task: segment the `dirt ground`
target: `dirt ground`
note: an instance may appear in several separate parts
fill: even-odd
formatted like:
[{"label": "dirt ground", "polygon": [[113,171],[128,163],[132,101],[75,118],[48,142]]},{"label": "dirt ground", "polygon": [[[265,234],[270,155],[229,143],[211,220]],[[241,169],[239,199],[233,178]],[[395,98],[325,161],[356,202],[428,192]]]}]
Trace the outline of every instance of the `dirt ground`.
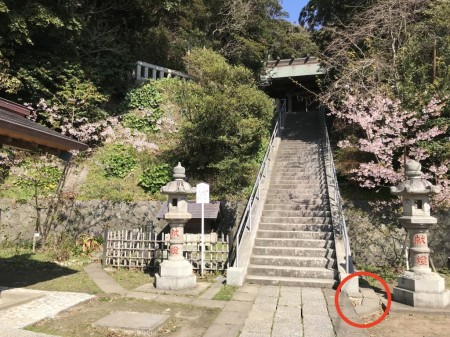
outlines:
[{"label": "dirt ground", "polygon": [[[51,319],[47,319],[37,323],[29,328],[29,330],[68,337],[90,336],[88,337],[118,337],[145,336],[178,337],[197,337],[203,335],[219,313],[219,309],[214,309],[187,305],[175,304],[171,304],[115,297],[98,297],[68,310]],[[100,327],[95,327],[91,324],[115,311],[130,311],[159,314],[167,314],[171,316],[156,332],[150,333],[134,333],[119,331],[115,331]]]},{"label": "dirt ground", "polygon": [[376,326],[368,329],[369,335],[372,337],[435,337],[446,337],[450,336],[450,314],[430,313],[391,312],[382,323]]}]

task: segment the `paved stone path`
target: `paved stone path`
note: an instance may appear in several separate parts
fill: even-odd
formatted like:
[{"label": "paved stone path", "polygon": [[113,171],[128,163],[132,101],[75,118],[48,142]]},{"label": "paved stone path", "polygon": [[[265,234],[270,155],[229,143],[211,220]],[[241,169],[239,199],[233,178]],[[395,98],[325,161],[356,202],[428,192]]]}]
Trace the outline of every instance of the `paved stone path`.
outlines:
[{"label": "paved stone path", "polygon": [[[320,337],[364,337],[368,336],[365,331],[348,326],[338,315],[334,303],[335,291],[331,289],[268,286],[246,285],[238,289],[233,298],[223,309],[203,337]],[[348,318],[356,322],[360,322],[355,310],[346,296],[341,296],[340,301],[341,309]]]},{"label": "paved stone path", "polygon": [[[114,293],[133,298],[152,300],[171,303],[180,303],[208,307],[222,308],[219,314],[203,337],[337,337],[368,337],[364,330],[352,328],[340,319],[336,311],[334,300],[335,291],[331,289],[307,288],[280,286],[264,286],[247,284],[238,288],[230,302],[211,300],[222,285],[220,281],[213,285],[199,296],[186,296],[125,290],[97,264],[91,264],[85,268],[86,272],[105,293]],[[48,337],[49,335],[22,330],[25,327],[43,319],[51,317],[68,308],[94,297],[91,295],[79,293],[40,291],[28,289],[16,289],[7,291],[37,293],[45,295],[30,302],[0,311],[0,337]],[[347,296],[341,296],[340,305],[343,312],[352,321],[359,322],[358,317]]]},{"label": "paved stone path", "polygon": [[44,296],[27,303],[6,309],[1,311],[0,320],[0,336],[4,337],[11,336],[17,337],[22,336],[47,336],[44,334],[40,334],[19,329],[23,328],[46,318],[55,316],[60,312],[96,296],[81,293],[61,292],[43,291],[19,288],[19,289],[6,290],[5,292],[24,293],[40,294]]}]

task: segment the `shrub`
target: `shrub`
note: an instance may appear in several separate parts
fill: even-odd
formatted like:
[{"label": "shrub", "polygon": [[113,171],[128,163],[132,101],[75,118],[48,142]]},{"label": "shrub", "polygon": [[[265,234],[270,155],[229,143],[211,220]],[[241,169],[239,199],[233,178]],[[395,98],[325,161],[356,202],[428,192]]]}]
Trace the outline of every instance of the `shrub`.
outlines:
[{"label": "shrub", "polygon": [[139,180],[139,185],[147,192],[153,194],[159,191],[159,189],[171,180],[171,172],[169,164],[161,164],[159,165],[152,165],[145,169],[142,175]]},{"label": "shrub", "polygon": [[114,177],[123,178],[137,166],[137,160],[135,154],[132,148],[122,145],[113,145],[102,160],[102,164],[104,165],[105,177]]},{"label": "shrub", "polygon": [[127,109],[145,108],[154,109],[158,108],[160,103],[161,103],[162,99],[161,95],[153,83],[153,81],[149,81],[144,85],[134,89],[130,90],[126,95],[124,102]]},{"label": "shrub", "polygon": [[257,89],[249,70],[241,66],[233,66],[227,63],[223,57],[209,50],[193,50],[186,60],[186,67],[191,75],[198,79],[199,83],[188,83],[181,88],[180,103],[184,108],[186,120],[180,129],[180,157],[192,174],[195,174],[204,179],[208,177],[214,179],[213,193],[223,194],[241,192],[253,181],[258,164],[256,160],[269,133],[270,125],[274,112],[272,100],[261,91]]},{"label": "shrub", "polygon": [[130,113],[123,115],[121,121],[123,126],[136,130],[146,133],[158,131],[159,129],[158,121],[162,115],[162,110],[158,109],[154,109],[153,111],[149,111],[145,112],[141,117],[135,113]]}]

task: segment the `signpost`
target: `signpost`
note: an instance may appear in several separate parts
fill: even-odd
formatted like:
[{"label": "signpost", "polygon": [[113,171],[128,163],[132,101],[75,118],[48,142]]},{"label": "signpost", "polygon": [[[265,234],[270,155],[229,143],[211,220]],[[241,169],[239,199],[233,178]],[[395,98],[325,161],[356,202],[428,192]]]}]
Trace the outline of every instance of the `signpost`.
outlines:
[{"label": "signpost", "polygon": [[201,205],[201,274],[203,277],[204,271],[204,246],[205,248],[204,241],[204,205],[205,203],[209,203],[209,185],[205,183],[201,183],[196,185],[196,203],[200,203]]}]

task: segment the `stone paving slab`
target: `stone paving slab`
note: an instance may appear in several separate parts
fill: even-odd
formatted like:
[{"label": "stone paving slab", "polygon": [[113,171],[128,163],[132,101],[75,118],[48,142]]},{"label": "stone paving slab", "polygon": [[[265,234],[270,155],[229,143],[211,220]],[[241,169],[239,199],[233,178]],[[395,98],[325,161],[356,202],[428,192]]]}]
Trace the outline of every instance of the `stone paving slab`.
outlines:
[{"label": "stone paving slab", "polygon": [[223,310],[224,311],[228,311],[239,312],[245,314],[245,315],[244,319],[247,315],[247,314],[251,309],[253,305],[253,303],[245,302],[231,301],[227,303]]},{"label": "stone paving slab", "polygon": [[[234,337],[238,336],[242,326],[242,324],[213,324],[206,332],[203,336],[204,337]],[[242,333],[240,336],[243,337]]]},{"label": "stone paving slab", "polygon": [[128,292],[122,287],[110,276],[105,272],[99,263],[94,263],[87,265],[84,269],[89,276],[100,289],[106,293],[114,293],[123,295]]},{"label": "stone paving slab", "polygon": [[109,328],[122,329],[127,330],[148,331],[152,331],[156,329],[168,319],[170,318],[170,315],[152,314],[139,312],[123,311],[118,311],[100,319],[93,323],[93,325],[98,326]]},{"label": "stone paving slab", "polygon": [[276,323],[273,325],[272,332],[272,336],[281,337],[302,337],[303,334],[302,329],[303,331],[302,324],[300,323],[296,324],[290,323],[286,323],[280,324]]},{"label": "stone paving slab", "polygon": [[302,303],[301,293],[297,292],[298,293],[293,293],[289,295],[281,293],[280,296],[278,303],[278,306],[300,307],[301,307]]},{"label": "stone paving slab", "polygon": [[303,317],[304,337],[335,337],[333,326],[331,321],[328,315],[305,315]]},{"label": "stone paving slab", "polygon": [[[159,294],[179,295],[198,296],[202,293],[206,291],[211,285],[211,283],[205,282],[197,282],[196,287],[192,289],[170,290],[157,289],[153,283],[148,283],[141,286],[133,290],[139,292],[145,292]],[[214,293],[213,297],[216,294]]]},{"label": "stone paving slab", "polygon": [[1,328],[0,329],[0,336],[3,337],[58,337],[58,336],[46,334],[35,332],[19,329]]},{"label": "stone paving slab", "polygon": [[301,307],[297,307],[279,306],[276,311],[274,317],[274,324],[277,323],[283,323],[287,324],[296,323],[301,323],[302,319],[302,312]]},{"label": "stone paving slab", "polygon": [[201,294],[198,298],[201,299],[212,299],[220,290],[224,284],[224,283],[226,279],[223,277],[217,277],[216,280],[216,282],[212,284],[210,284],[209,288]]},{"label": "stone paving slab", "polygon": [[0,329],[6,328],[15,329],[19,329],[35,323],[43,319],[55,316],[60,312],[80,303],[95,297],[95,296],[82,293],[60,292],[41,291],[25,289],[15,289],[15,291],[21,292],[40,293],[46,295],[28,303],[7,309],[1,311],[0,320]]},{"label": "stone paving slab", "polygon": [[41,293],[25,292],[15,291],[15,289],[6,289],[1,291],[0,308],[2,310],[23,304],[27,303],[38,298],[45,296],[45,295]]}]

